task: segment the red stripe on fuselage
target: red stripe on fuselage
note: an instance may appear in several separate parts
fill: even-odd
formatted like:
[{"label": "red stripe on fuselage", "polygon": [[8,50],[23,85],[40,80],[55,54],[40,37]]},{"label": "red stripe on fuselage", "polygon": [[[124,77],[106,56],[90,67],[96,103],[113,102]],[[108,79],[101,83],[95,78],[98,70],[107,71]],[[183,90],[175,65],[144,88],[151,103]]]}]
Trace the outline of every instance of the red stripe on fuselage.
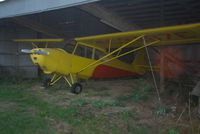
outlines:
[{"label": "red stripe on fuselage", "polygon": [[116,68],[105,65],[100,65],[96,67],[93,73],[92,78],[114,78],[125,77],[134,76],[138,76],[139,74],[132,72]]}]

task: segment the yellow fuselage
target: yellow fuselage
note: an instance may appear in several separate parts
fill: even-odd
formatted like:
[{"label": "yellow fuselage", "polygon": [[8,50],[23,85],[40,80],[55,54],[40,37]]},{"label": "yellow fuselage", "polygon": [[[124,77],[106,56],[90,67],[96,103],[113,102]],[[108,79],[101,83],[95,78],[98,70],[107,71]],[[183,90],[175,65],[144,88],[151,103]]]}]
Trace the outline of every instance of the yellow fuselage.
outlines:
[{"label": "yellow fuselage", "polygon": [[75,55],[67,53],[67,52],[62,49],[56,48],[51,49],[49,48],[35,48],[37,49],[32,49],[33,52],[37,50],[39,50],[44,51],[49,53],[49,55],[45,55],[31,54],[31,58],[34,64],[38,65],[42,69],[45,74],[49,74],[53,73],[61,75],[67,75],[70,73],[76,74],[77,77],[86,79],[89,78],[110,78],[117,77],[132,76],[138,74],[143,74],[144,70],[139,68],[136,66],[122,62],[122,61],[116,59],[108,62],[101,65],[94,65],[79,73],[78,72],[86,66],[94,62],[95,60]]}]

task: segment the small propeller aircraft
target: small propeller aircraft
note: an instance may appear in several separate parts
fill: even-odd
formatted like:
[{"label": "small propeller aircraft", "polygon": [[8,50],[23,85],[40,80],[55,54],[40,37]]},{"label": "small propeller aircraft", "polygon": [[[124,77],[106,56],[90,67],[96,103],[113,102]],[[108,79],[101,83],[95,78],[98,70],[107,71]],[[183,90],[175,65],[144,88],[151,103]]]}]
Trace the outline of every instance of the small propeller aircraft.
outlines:
[{"label": "small propeller aircraft", "polygon": [[[82,85],[77,82],[77,78],[87,79],[91,78],[95,79],[102,78],[112,78],[142,75],[149,70],[150,70],[150,66],[148,65],[147,56],[144,48],[149,46],[168,45],[173,45],[192,44],[200,42],[200,23],[192,24],[159,28],[117,33],[101,35],[85,37],[78,38],[72,39],[75,43],[67,46],[74,49],[70,52],[60,48],[47,48],[48,43],[68,42],[64,39],[15,39],[14,42],[31,42],[36,47],[30,50],[28,49],[22,49],[21,52],[30,54],[32,60],[34,64],[39,66],[45,74],[53,74],[52,78],[47,81],[47,85],[53,85],[62,78],[66,81],[71,88],[71,92],[77,94],[82,91]],[[134,54],[135,56],[131,64],[126,63],[118,59],[124,56],[129,54]],[[40,48],[35,44],[42,42],[46,43],[46,48]],[[160,69],[156,67],[153,67],[154,72],[155,71]],[[122,51],[127,48],[130,50],[124,52]]]}]

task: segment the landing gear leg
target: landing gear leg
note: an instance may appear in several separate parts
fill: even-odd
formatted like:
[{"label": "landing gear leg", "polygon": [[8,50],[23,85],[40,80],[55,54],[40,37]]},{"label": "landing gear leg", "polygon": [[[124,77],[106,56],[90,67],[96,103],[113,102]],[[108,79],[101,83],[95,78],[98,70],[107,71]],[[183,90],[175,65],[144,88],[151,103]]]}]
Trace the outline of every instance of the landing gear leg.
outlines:
[{"label": "landing gear leg", "polygon": [[42,87],[47,88],[50,86],[51,79],[45,79],[45,81],[43,83]]},{"label": "landing gear leg", "polygon": [[51,79],[49,78],[46,79],[43,84],[43,87],[47,88],[48,87],[53,85],[59,80],[63,77],[61,76],[56,74],[55,73]]},{"label": "landing gear leg", "polygon": [[75,94],[78,94],[82,92],[82,85],[80,83],[74,82],[76,81],[76,77],[72,74],[70,72],[69,76],[70,78],[70,82],[66,76],[64,76],[64,78],[70,87],[71,88],[71,92]]}]

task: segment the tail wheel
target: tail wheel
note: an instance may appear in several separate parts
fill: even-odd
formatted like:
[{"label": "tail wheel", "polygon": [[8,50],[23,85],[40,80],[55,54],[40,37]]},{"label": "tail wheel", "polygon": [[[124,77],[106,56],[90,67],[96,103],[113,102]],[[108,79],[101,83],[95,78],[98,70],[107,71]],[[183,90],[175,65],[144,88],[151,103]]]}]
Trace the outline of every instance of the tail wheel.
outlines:
[{"label": "tail wheel", "polygon": [[78,94],[82,92],[82,85],[78,83],[74,83],[71,88],[71,92],[75,94]]}]

